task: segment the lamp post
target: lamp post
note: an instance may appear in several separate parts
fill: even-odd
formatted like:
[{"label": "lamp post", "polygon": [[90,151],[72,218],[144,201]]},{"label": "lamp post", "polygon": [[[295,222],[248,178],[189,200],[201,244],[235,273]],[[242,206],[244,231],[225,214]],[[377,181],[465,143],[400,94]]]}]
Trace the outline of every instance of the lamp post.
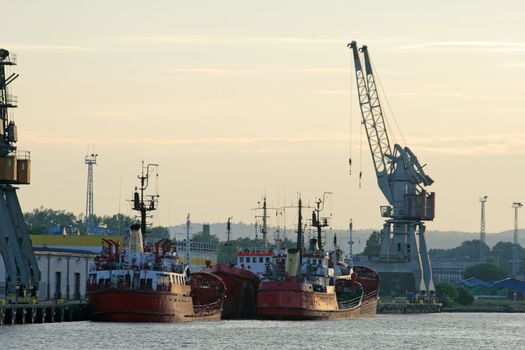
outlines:
[{"label": "lamp post", "polygon": [[515,202],[511,205],[513,207],[515,212],[514,219],[514,238],[512,256],[512,276],[515,277],[518,273],[519,268],[518,267],[518,258],[517,254],[518,254],[517,248],[518,242],[518,209],[524,206],[521,202]]}]

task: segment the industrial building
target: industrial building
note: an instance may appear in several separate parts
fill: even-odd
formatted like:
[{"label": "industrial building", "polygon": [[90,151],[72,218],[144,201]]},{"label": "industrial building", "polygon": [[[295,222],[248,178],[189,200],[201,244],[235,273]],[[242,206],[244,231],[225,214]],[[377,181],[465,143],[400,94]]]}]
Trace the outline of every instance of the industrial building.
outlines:
[{"label": "industrial building", "polygon": [[[38,300],[61,300],[65,301],[72,300],[80,300],[85,299],[86,285],[86,281],[89,269],[94,262],[96,254],[77,251],[61,251],[54,249],[40,249],[34,251],[41,276],[39,285]],[[0,300],[6,300],[6,290],[7,274],[3,258],[0,256]]]}]

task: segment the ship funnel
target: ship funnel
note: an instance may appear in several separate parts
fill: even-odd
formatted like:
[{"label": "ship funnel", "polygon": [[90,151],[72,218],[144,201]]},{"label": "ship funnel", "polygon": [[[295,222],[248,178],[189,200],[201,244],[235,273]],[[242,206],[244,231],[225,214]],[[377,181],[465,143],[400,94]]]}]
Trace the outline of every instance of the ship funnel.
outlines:
[{"label": "ship funnel", "polygon": [[143,239],[139,224],[133,224],[130,229],[129,250],[130,253],[142,253],[144,252],[143,243]]},{"label": "ship funnel", "polygon": [[299,251],[296,249],[288,249],[287,253],[286,266],[286,270],[289,277],[296,277],[298,273],[299,257]]}]

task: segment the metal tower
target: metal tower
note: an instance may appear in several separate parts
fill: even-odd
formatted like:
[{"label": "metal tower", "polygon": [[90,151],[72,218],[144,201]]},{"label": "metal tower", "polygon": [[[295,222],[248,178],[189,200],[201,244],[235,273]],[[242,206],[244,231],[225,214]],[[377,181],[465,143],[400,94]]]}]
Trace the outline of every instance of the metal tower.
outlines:
[{"label": "metal tower", "polygon": [[0,300],[10,302],[29,302],[33,298],[38,296],[38,286],[40,279],[40,273],[34,253],[16,191],[18,188],[12,185],[30,184],[30,153],[17,150],[16,144],[17,140],[17,128],[15,124],[9,117],[9,109],[17,107],[17,98],[9,94],[8,87],[19,75],[14,73],[7,73],[8,67],[16,65],[16,57],[4,49],[0,49],[0,254],[4,263],[6,272],[5,280],[0,281]]},{"label": "metal tower", "polygon": [[485,250],[486,242],[485,221],[485,205],[487,201],[488,197],[488,196],[485,195],[479,199],[481,206],[481,213],[480,234],[480,262],[485,262],[486,260],[486,254]]},{"label": "metal tower", "polygon": [[515,211],[514,226],[514,238],[512,254],[512,275],[513,277],[517,275],[518,275],[519,268],[518,253],[517,249],[518,245],[518,209],[524,206],[521,202],[514,202],[512,206],[513,207]]},{"label": "metal tower", "polygon": [[96,161],[98,154],[93,154],[93,153],[85,156],[85,163],[88,167],[87,184],[86,209],[86,216],[87,234],[94,226],[94,211],[93,200],[94,194],[93,187],[94,183],[93,174],[93,165],[97,165]]}]

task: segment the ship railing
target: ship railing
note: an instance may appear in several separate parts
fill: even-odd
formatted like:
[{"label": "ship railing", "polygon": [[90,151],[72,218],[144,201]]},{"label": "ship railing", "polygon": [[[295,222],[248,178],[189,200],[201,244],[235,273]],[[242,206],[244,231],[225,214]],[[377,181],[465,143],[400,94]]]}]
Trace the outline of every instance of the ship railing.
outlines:
[{"label": "ship railing", "polygon": [[203,305],[194,305],[194,313],[200,316],[203,315],[207,315],[216,313],[222,306],[222,300],[218,300],[218,301]]},{"label": "ship railing", "polygon": [[338,302],[339,308],[340,309],[350,309],[356,307],[360,304],[362,300],[362,296],[361,296],[348,300],[340,301]]},{"label": "ship railing", "polygon": [[[191,251],[202,252],[210,252],[214,253],[218,252],[218,244],[205,242],[190,242],[190,249]],[[176,244],[176,248],[180,251],[185,250],[186,246],[186,241],[184,240],[182,241],[177,241]]]},{"label": "ship railing", "polygon": [[238,252],[255,253],[260,253],[271,252],[271,250],[267,248],[261,247],[238,247],[240,246],[236,247],[236,248]]}]

